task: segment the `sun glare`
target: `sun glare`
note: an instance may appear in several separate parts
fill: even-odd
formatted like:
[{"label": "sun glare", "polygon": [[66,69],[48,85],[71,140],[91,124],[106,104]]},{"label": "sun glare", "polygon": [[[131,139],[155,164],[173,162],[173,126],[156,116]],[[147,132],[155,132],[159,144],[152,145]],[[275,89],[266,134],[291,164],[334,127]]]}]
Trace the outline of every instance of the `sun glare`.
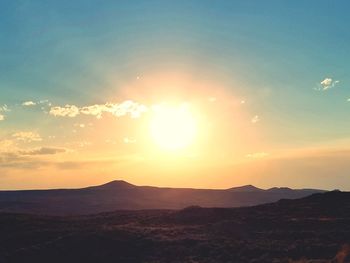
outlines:
[{"label": "sun glare", "polygon": [[162,149],[172,151],[181,149],[185,148],[189,146],[194,142],[197,131],[197,123],[193,113],[191,110],[189,105],[184,103],[176,106],[164,104],[158,105],[153,107],[152,117],[150,123],[150,132],[153,139],[156,144]]}]

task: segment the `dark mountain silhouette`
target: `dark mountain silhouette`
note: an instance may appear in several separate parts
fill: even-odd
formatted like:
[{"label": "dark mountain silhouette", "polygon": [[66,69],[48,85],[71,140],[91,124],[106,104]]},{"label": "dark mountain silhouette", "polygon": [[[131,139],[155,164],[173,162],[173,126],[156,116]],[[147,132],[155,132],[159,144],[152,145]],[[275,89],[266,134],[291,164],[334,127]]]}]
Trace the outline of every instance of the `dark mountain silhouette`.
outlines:
[{"label": "dark mountain silhouette", "polygon": [[258,192],[263,191],[265,190],[256,187],[252,185],[243,185],[245,186],[234,187],[229,189],[229,190],[239,192]]},{"label": "dark mountain silhouette", "polygon": [[124,189],[132,189],[138,187],[134,185],[122,180],[115,180],[99,186],[94,186],[86,188],[84,189],[99,189],[107,190]]},{"label": "dark mountain silhouette", "polygon": [[[268,263],[272,262],[301,263],[341,263],[350,262],[350,192],[331,191],[293,200],[283,199],[277,202],[258,206],[235,208],[203,208],[194,206],[179,210],[154,210],[120,211],[84,216],[73,216],[61,217],[0,213],[0,263],[33,262],[39,263],[48,262],[54,263],[63,262],[71,263],[82,262],[199,262],[207,263],[216,262],[251,262]],[[119,187],[119,183],[112,183],[107,186]]]},{"label": "dark mountain silhouette", "polygon": [[276,201],[283,198],[293,199],[303,197],[318,192],[324,192],[320,190],[307,189],[295,190],[287,188],[274,188],[266,190],[260,189],[250,185],[222,190],[201,189],[179,188],[166,188],[146,186],[136,186],[124,181],[113,181],[102,185],[78,189],[31,190],[19,191],[0,191],[0,211],[5,212],[30,213],[54,215],[76,215],[89,214],[109,211],[120,210],[157,209],[180,209],[189,206],[214,207],[230,207],[249,206]]}]

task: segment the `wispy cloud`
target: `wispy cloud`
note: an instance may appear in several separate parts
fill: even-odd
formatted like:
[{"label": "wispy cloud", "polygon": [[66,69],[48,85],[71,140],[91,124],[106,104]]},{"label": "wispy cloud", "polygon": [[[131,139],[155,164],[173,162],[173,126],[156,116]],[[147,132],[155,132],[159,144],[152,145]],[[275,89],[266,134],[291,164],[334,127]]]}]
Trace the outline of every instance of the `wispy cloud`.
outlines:
[{"label": "wispy cloud", "polygon": [[26,142],[38,141],[42,141],[42,139],[40,135],[36,132],[30,132],[20,131],[22,132],[17,132],[11,135],[16,139],[16,140]]},{"label": "wispy cloud", "polygon": [[252,123],[254,124],[260,121],[260,119],[258,115],[255,115],[251,120]]},{"label": "wispy cloud", "polygon": [[5,104],[1,106],[0,107],[0,111],[3,112],[9,112],[10,110],[6,104]]},{"label": "wispy cloud", "polygon": [[147,111],[147,107],[141,104],[128,100],[118,104],[107,103],[106,105],[108,109],[108,112],[112,113],[114,116],[118,117],[123,116],[129,114],[132,118],[136,118],[140,117],[141,114]]},{"label": "wispy cloud", "polygon": [[0,152],[0,168],[4,169],[8,168],[13,169],[37,169],[41,167],[49,165],[50,163],[46,160],[39,159],[31,156],[28,156],[22,155],[18,152]]},{"label": "wispy cloud", "polygon": [[328,78],[328,77],[324,79],[319,83],[319,87],[315,89],[318,90],[325,91],[329,89],[333,88],[338,84],[341,82],[339,80],[335,80],[331,78]]},{"label": "wispy cloud", "polygon": [[76,123],[75,122],[74,127],[85,128],[86,126],[86,124],[82,123]]},{"label": "wispy cloud", "polygon": [[1,106],[0,107],[0,121],[6,120],[5,119],[5,115],[1,112],[9,112],[10,110],[6,104],[5,104]]},{"label": "wispy cloud", "polygon": [[106,109],[105,105],[95,104],[96,105],[85,106],[80,109],[80,113],[87,115],[91,115],[97,117],[98,119],[102,118],[102,113],[107,110]]},{"label": "wispy cloud", "polygon": [[22,103],[22,106],[34,106],[37,104],[35,102],[31,101],[26,101]]},{"label": "wispy cloud", "polygon": [[129,115],[133,118],[137,118],[141,116],[141,114],[147,111],[147,107],[146,106],[130,100],[128,100],[121,103],[113,103],[97,104],[86,106],[80,107],[80,108],[74,105],[66,105],[63,107],[58,106],[52,107],[48,113],[54,116],[67,117],[75,117],[80,114],[89,115],[93,116],[97,118],[102,118],[103,113],[109,113],[114,116],[119,117]]},{"label": "wispy cloud", "polygon": [[63,107],[58,106],[52,107],[50,109],[49,114],[54,115],[52,116],[69,117],[74,117],[78,115],[79,115],[79,109],[77,106],[73,105],[66,105]]},{"label": "wispy cloud", "polygon": [[[45,158],[43,159],[41,156],[58,154],[68,152],[67,148],[51,147],[41,147],[29,149],[19,149],[17,139],[5,139],[0,141],[0,168],[7,169],[5,168],[14,169],[37,169],[41,167],[51,165],[55,163],[55,159],[49,160]],[[22,134],[17,136],[16,138],[25,138],[38,139],[28,134],[26,135]]]},{"label": "wispy cloud", "polygon": [[49,147],[39,147],[41,148],[37,148],[28,150],[22,150],[17,152],[21,155],[51,155],[59,153],[63,153],[67,151],[67,150],[63,148]]},{"label": "wispy cloud", "polygon": [[16,146],[14,141],[10,139],[2,139],[4,140],[0,140],[0,152],[8,152],[14,150]]},{"label": "wispy cloud", "polygon": [[51,102],[48,101],[50,100],[39,100],[41,101],[37,102],[37,104],[43,104],[49,106],[51,106]]}]

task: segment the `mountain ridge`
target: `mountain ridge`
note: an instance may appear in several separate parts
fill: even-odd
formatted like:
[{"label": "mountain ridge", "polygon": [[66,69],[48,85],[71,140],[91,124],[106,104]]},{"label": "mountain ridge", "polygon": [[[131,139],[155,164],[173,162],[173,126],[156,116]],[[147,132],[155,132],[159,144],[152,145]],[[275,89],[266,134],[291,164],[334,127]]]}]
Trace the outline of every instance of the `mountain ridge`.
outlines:
[{"label": "mountain ridge", "polygon": [[308,190],[288,189],[284,188],[262,189],[249,185],[225,189],[172,188],[145,186],[137,186],[122,180],[116,180],[100,185],[74,189],[23,190],[13,191],[0,191],[0,212],[9,212],[56,215],[80,215],[119,210],[169,209],[181,209],[190,206],[213,207],[233,207],[250,206],[277,201],[281,199],[291,199],[300,198],[315,193],[325,191],[314,189]]},{"label": "mountain ridge", "polygon": [[252,190],[261,191],[272,191],[281,189],[290,190],[316,191],[325,192],[329,190],[325,190],[316,188],[297,188],[281,187],[277,187],[265,188],[267,189],[257,187],[251,184],[244,185],[240,185],[227,188],[207,188],[185,187],[181,187],[161,186],[143,185],[139,185],[133,184],[121,179],[117,179],[108,182],[96,185],[70,188],[47,188],[43,189],[39,188],[27,189],[0,189],[0,192],[9,192],[32,191],[41,191],[64,190],[77,190],[95,188],[123,187],[149,187],[153,188],[172,189],[179,189],[202,190],[217,190],[221,191],[230,190],[235,190],[254,191]]}]

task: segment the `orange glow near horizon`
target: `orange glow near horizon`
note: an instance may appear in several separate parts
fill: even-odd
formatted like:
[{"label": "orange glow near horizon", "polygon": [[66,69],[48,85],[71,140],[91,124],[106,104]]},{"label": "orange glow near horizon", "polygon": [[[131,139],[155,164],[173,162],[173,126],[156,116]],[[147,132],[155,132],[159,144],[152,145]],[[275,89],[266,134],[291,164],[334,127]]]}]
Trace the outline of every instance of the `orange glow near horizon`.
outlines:
[{"label": "orange glow near horizon", "polygon": [[[62,134],[56,133],[56,130],[47,130],[48,135],[52,133],[55,137],[47,141],[53,146],[60,146],[67,151],[53,155],[38,155],[28,156],[28,162],[35,161],[46,164],[35,169],[26,170],[26,176],[31,176],[30,184],[22,184],[18,182],[26,181],[19,169],[10,171],[19,180],[2,181],[2,187],[7,189],[20,188],[47,188],[94,185],[115,179],[122,179],[140,185],[147,185],[187,187],[223,187],[224,180],[214,183],[216,170],[246,161],[246,154],[264,150],[260,146],[263,141],[259,139],[261,126],[251,124],[251,114],[246,106],[250,103],[241,103],[245,98],[238,94],[233,94],[227,88],[227,84],[216,80],[200,79],[193,75],[173,71],[144,74],[123,84],[119,90],[109,89],[110,94],[102,94],[114,105],[130,105],[122,102],[131,101],[142,106],[144,110],[138,114],[131,114],[133,107],[118,109],[125,114],[118,115],[106,104],[92,104],[89,114],[80,114],[73,117],[65,116],[49,116],[53,124],[61,123],[60,130]],[[244,177],[226,183],[230,187]],[[38,148],[44,140],[31,142]],[[225,177],[229,172],[225,170],[221,175]],[[101,108],[100,115],[96,113]],[[37,180],[37,174],[42,176]],[[71,177],[72,173],[78,177]]]}]

